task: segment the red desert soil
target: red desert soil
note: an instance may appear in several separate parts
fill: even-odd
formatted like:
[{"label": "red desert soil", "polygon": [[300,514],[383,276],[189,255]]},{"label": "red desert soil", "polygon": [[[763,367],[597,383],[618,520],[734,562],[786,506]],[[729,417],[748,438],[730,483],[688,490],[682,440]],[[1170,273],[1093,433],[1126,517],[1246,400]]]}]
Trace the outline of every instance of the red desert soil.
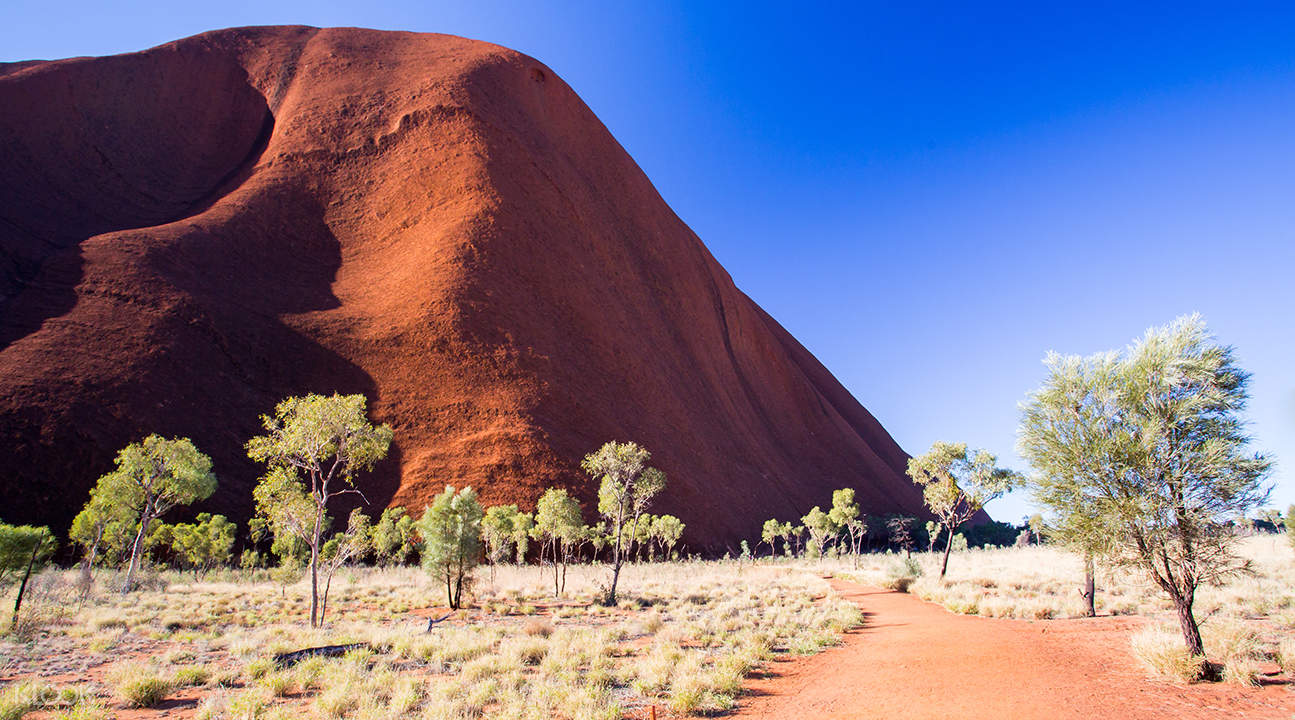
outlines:
[{"label": "red desert soil", "polygon": [[1295,692],[1283,684],[1254,689],[1218,684],[1177,686],[1150,680],[1129,654],[1128,636],[1143,620],[1127,617],[1029,622],[957,615],[908,595],[832,580],[833,587],[846,598],[856,601],[866,612],[866,626],[847,634],[843,645],[809,658],[774,663],[771,677],[753,681],[752,690],[733,717],[775,720],[897,718],[908,720],[960,718],[994,720],[1083,718],[1148,719],[1292,718],[1295,714]]},{"label": "red desert soil", "polygon": [[[730,547],[772,515],[788,518],[830,501],[830,490],[850,485],[867,512],[922,514],[920,496],[904,476],[906,456],[883,428],[812,355],[743,293],[580,98],[550,69],[525,55],[491,44],[443,35],[297,27],[219,30],[129,55],[0,65],[0,333],[0,459],[9,521],[67,524],[119,447],[150,432],[190,437],[216,461],[221,489],[202,509],[246,517],[257,472],[242,447],[280,398],[301,392],[365,392],[375,419],[395,426],[395,447],[367,488],[373,505],[401,504],[417,510],[447,483],[474,485],[487,503],[517,502],[528,509],[546,485],[568,486],[591,508],[595,487],[578,469],[579,458],[609,439],[636,440],[649,448],[671,483],[657,510],[682,517],[692,549]],[[894,268],[860,268],[860,281]],[[894,351],[877,337],[876,352]]]}]

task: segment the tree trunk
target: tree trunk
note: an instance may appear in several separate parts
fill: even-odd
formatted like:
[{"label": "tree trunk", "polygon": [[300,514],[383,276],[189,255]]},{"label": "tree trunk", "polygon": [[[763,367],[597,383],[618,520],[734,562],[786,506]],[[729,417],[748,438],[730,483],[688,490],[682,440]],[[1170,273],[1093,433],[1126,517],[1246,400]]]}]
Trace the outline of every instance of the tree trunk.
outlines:
[{"label": "tree trunk", "polygon": [[90,592],[93,580],[92,571],[93,564],[97,554],[97,548],[102,538],[103,532],[101,529],[96,535],[95,540],[88,549],[82,564],[81,574],[82,600],[86,599]]},{"label": "tree trunk", "polygon": [[559,569],[558,546],[558,540],[554,539],[552,543],[552,558],[554,578],[554,586],[555,590],[554,594],[555,598],[560,594],[559,581]]},{"label": "tree trunk", "polygon": [[952,545],[953,534],[952,529],[949,529],[947,535],[946,547],[944,552],[940,575],[940,580],[943,581],[947,572],[947,567]]},{"label": "tree trunk", "polygon": [[16,629],[21,605],[30,576],[33,570],[35,561],[40,548],[44,542],[44,538],[40,536],[34,544],[27,568],[22,579],[15,602],[13,612],[11,623],[11,630]]},{"label": "tree trunk", "polygon": [[1094,560],[1092,554],[1086,554],[1084,559],[1085,569],[1085,583],[1084,588],[1081,594],[1085,601],[1088,617],[1096,617],[1095,600],[1095,575]]},{"label": "tree trunk", "polygon": [[310,619],[312,628],[319,627],[318,614],[319,599],[318,586],[318,560],[322,528],[322,519],[323,509],[321,505],[317,510],[312,538],[310,566],[311,582],[311,598]]},{"label": "tree trunk", "polygon": [[126,594],[132,590],[134,585],[134,575],[138,569],[148,528],[152,519],[150,509],[147,504],[141,518],[140,527],[132,547],[132,554],[122,592]]},{"label": "tree trunk", "polygon": [[326,617],[328,597],[331,586],[331,580],[335,571],[331,568],[327,575],[321,605],[319,621],[319,625],[322,627]]},{"label": "tree trunk", "polygon": [[1188,651],[1193,656],[1204,656],[1203,643],[1199,629],[1193,613],[1193,597],[1184,597],[1179,593],[1173,593],[1172,597],[1180,625]]}]

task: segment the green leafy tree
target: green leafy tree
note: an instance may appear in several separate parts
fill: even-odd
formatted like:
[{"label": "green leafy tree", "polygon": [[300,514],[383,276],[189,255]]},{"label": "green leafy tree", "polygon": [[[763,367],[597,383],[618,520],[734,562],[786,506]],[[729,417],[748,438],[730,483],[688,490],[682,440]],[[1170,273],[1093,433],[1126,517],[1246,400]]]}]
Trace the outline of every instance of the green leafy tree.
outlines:
[{"label": "green leafy tree", "polygon": [[1234,522],[1265,501],[1268,492],[1261,486],[1271,467],[1269,459],[1248,450],[1250,440],[1240,415],[1246,405],[1249,374],[1237,366],[1233,350],[1212,338],[1199,316],[1187,316],[1167,326],[1153,329],[1123,352],[1103,353],[1086,358],[1048,354],[1048,378],[1024,403],[1018,448],[1033,468],[1031,483],[1036,500],[1052,514],[1051,532],[1069,544],[1119,567],[1138,568],[1173,601],[1188,651],[1194,655],[1205,654],[1192,606],[1200,583],[1214,583],[1249,568],[1234,552]]},{"label": "green leafy tree", "polygon": [[56,548],[57,542],[48,527],[35,527],[27,525],[15,526],[0,522],[0,587],[8,578],[21,577],[12,613],[11,629],[17,628],[22,603],[30,576],[46,564]]},{"label": "green leafy tree", "polygon": [[861,542],[867,530],[867,524],[860,519],[861,515],[860,507],[855,501],[855,491],[852,487],[834,490],[832,507],[828,514],[832,523],[836,528],[846,530],[850,545],[850,552],[857,568]]},{"label": "green leafy tree", "polygon": [[782,535],[782,524],[774,518],[770,518],[764,522],[761,533],[761,541],[769,546],[770,550],[771,556],[776,553],[775,543]]},{"label": "green leafy tree", "polygon": [[651,535],[654,541],[658,546],[664,559],[670,559],[673,554],[676,544],[680,541],[687,526],[678,518],[668,513],[654,517],[651,530]]},{"label": "green leafy tree", "polygon": [[383,511],[377,523],[373,525],[372,536],[377,563],[380,565],[405,564],[418,545],[414,521],[403,507],[390,507]]},{"label": "green leafy tree", "polygon": [[529,540],[535,524],[534,516],[530,513],[519,512],[513,519],[513,535],[512,540],[516,552],[515,563],[520,565],[525,563],[525,557],[529,549]]},{"label": "green leafy tree", "polygon": [[953,550],[961,552],[966,551],[969,546],[967,538],[964,534],[958,533],[952,536],[950,543]]},{"label": "green leafy tree", "polygon": [[934,548],[941,530],[940,522],[932,520],[925,523],[925,528],[927,532],[928,540],[928,553],[934,552]]},{"label": "green leafy tree", "polygon": [[331,581],[337,570],[349,563],[358,561],[373,550],[372,523],[368,515],[357,508],[350,513],[347,526],[344,530],[336,533],[325,542],[321,549],[321,562],[325,576],[324,590],[321,598],[320,621],[321,626],[326,618]]},{"label": "green leafy tree", "polygon": [[28,525],[11,525],[0,522],[0,586],[23,574],[30,563],[39,568],[46,564],[54,549],[53,536],[48,527],[36,527]]},{"label": "green leafy tree", "polygon": [[823,512],[818,506],[814,506],[802,519],[802,523],[808,531],[810,539],[809,547],[813,557],[821,558],[824,554],[827,541],[839,530],[828,513]]},{"label": "green leafy tree", "polygon": [[580,507],[577,501],[563,488],[548,488],[538,501],[531,535],[541,542],[540,560],[542,564],[546,555],[551,558],[553,564],[555,597],[565,590],[566,565],[573,547],[579,542],[584,526]]},{"label": "green leafy tree", "polygon": [[482,548],[481,535],[484,513],[474,490],[468,486],[459,491],[450,485],[434,499],[416,525],[423,540],[423,567],[445,583],[448,604],[451,609],[461,608],[463,588],[472,571],[480,561]]},{"label": "green leafy tree", "polygon": [[223,516],[203,513],[197,516],[194,523],[183,523],[169,526],[169,545],[176,558],[185,566],[192,570],[195,576],[216,566],[228,564],[232,558],[236,532],[236,525]]},{"label": "green leafy tree", "polygon": [[[277,405],[273,416],[265,415],[261,419],[266,434],[252,438],[247,444],[248,456],[269,466],[260,484],[269,486],[263,493],[258,484],[258,512],[275,524],[274,516],[282,521],[276,524],[307,543],[310,551],[311,601],[310,619],[312,627],[318,626],[319,592],[319,555],[326,526],[328,502],[337,495],[352,493],[363,495],[354,483],[356,473],[370,469],[387,454],[393,435],[390,425],[370,425],[366,415],[366,401],[363,395],[340,395],[324,396],[312,394],[304,397],[289,397]],[[305,527],[299,527],[303,518],[302,497],[313,507]],[[293,505],[286,513],[275,509],[274,504],[281,501]]]},{"label": "green leafy tree", "polygon": [[785,527],[792,551],[791,556],[793,557],[801,555],[804,551],[803,546],[804,539],[808,529],[805,525],[797,525],[793,526],[789,521]]},{"label": "green leafy tree", "polygon": [[516,504],[494,506],[486,509],[482,525],[482,537],[485,547],[485,553],[491,569],[491,582],[494,582],[496,565],[508,559],[514,551],[515,522],[519,512]]},{"label": "green leafy tree", "polygon": [[1035,513],[1030,516],[1027,521],[1027,525],[1036,543],[1042,543],[1043,533],[1045,529],[1045,521],[1041,513]]},{"label": "green leafy tree", "polygon": [[85,592],[89,591],[92,579],[92,568],[103,557],[118,561],[133,539],[135,518],[126,506],[112,502],[98,491],[97,487],[91,490],[91,498],[74,519],[69,530],[69,539],[82,548],[81,583]]},{"label": "green leafy tree", "polygon": [[939,579],[945,578],[954,532],[983,508],[986,503],[1001,496],[1019,482],[1019,474],[997,467],[996,457],[984,450],[968,451],[967,444],[936,442],[925,455],[910,459],[907,472],[914,482],[923,488],[924,501],[928,509],[938,518],[950,537],[945,549]]},{"label": "green leafy tree", "polygon": [[652,544],[652,527],[655,517],[647,512],[639,516],[633,527],[631,541],[637,550],[637,558],[640,563],[645,559],[650,561],[655,559],[651,556]]},{"label": "green leafy tree", "polygon": [[605,444],[597,451],[586,456],[582,462],[582,467],[590,476],[599,481],[598,510],[608,524],[608,529],[612,537],[612,576],[601,601],[607,605],[614,605],[621,569],[630,549],[626,542],[626,527],[635,528],[639,517],[646,511],[654,497],[665,487],[666,477],[662,471],[646,466],[651,456],[647,450],[632,442],[620,443],[613,441]]},{"label": "green leafy tree", "polygon": [[130,548],[130,560],[123,587],[123,593],[134,588],[134,579],[144,555],[153,522],[174,508],[205,499],[213,493],[217,484],[209,457],[201,453],[188,438],[167,439],[154,433],[138,443],[132,443],[121,450],[115,458],[116,469],[99,479],[92,496],[103,502],[122,508],[129,514],[136,533]]}]

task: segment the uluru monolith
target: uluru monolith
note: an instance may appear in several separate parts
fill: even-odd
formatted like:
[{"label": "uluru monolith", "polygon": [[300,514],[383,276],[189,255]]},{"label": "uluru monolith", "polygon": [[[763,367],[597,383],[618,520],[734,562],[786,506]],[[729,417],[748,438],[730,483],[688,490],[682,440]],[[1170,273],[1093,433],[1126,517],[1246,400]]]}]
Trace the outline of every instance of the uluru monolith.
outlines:
[{"label": "uluru monolith", "polygon": [[517,502],[527,509],[550,484],[572,489],[592,519],[596,483],[579,471],[580,458],[609,440],[633,440],[649,448],[670,482],[654,509],[682,517],[692,549],[721,549],[757,535],[764,518],[796,518],[840,487],[853,487],[865,512],[923,514],[920,495],[904,474],[906,455],[879,424],[814,357],[742,292],[572,89],[537,60],[492,44],[443,35],[297,27],[219,30],[128,55],[0,65],[0,355],[0,471],[7,504],[4,521],[67,524],[118,448],[149,433],[187,436],[214,459],[220,488],[203,509],[246,517],[257,472],[242,447],[281,397],[310,392],[366,393],[373,418],[395,427],[394,448],[367,485],[370,505],[400,504],[416,512],[448,483],[475,486],[486,504]]}]

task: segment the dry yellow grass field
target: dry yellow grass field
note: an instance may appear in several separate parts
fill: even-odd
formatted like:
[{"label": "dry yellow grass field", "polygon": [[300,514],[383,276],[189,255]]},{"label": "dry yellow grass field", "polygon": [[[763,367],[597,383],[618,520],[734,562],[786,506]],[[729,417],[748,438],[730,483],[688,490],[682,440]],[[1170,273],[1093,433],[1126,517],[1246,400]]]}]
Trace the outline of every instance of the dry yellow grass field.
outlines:
[{"label": "dry yellow grass field", "polygon": [[[327,626],[313,631],[304,624],[309,589],[300,581],[283,588],[267,575],[195,581],[167,573],[145,590],[125,597],[102,588],[82,604],[73,592],[74,571],[51,572],[40,577],[30,602],[38,622],[29,641],[0,643],[0,720],[15,720],[25,713],[80,720],[121,717],[269,718],[568,718],[593,719],[642,715],[655,704],[663,718],[717,712],[733,707],[747,676],[776,654],[809,654],[836,643],[844,630],[861,622],[856,606],[836,599],[825,581],[804,570],[722,562],[683,562],[628,566],[619,607],[605,608],[592,602],[606,568],[571,566],[564,595],[554,599],[551,571],[534,567],[499,567],[492,582],[488,569],[478,570],[473,607],[452,614],[441,606],[444,591],[418,569],[355,569],[334,578]],[[312,658],[289,669],[275,666],[273,655],[307,647],[350,643],[367,645],[338,659]],[[428,619],[446,617],[428,630]]]}]

